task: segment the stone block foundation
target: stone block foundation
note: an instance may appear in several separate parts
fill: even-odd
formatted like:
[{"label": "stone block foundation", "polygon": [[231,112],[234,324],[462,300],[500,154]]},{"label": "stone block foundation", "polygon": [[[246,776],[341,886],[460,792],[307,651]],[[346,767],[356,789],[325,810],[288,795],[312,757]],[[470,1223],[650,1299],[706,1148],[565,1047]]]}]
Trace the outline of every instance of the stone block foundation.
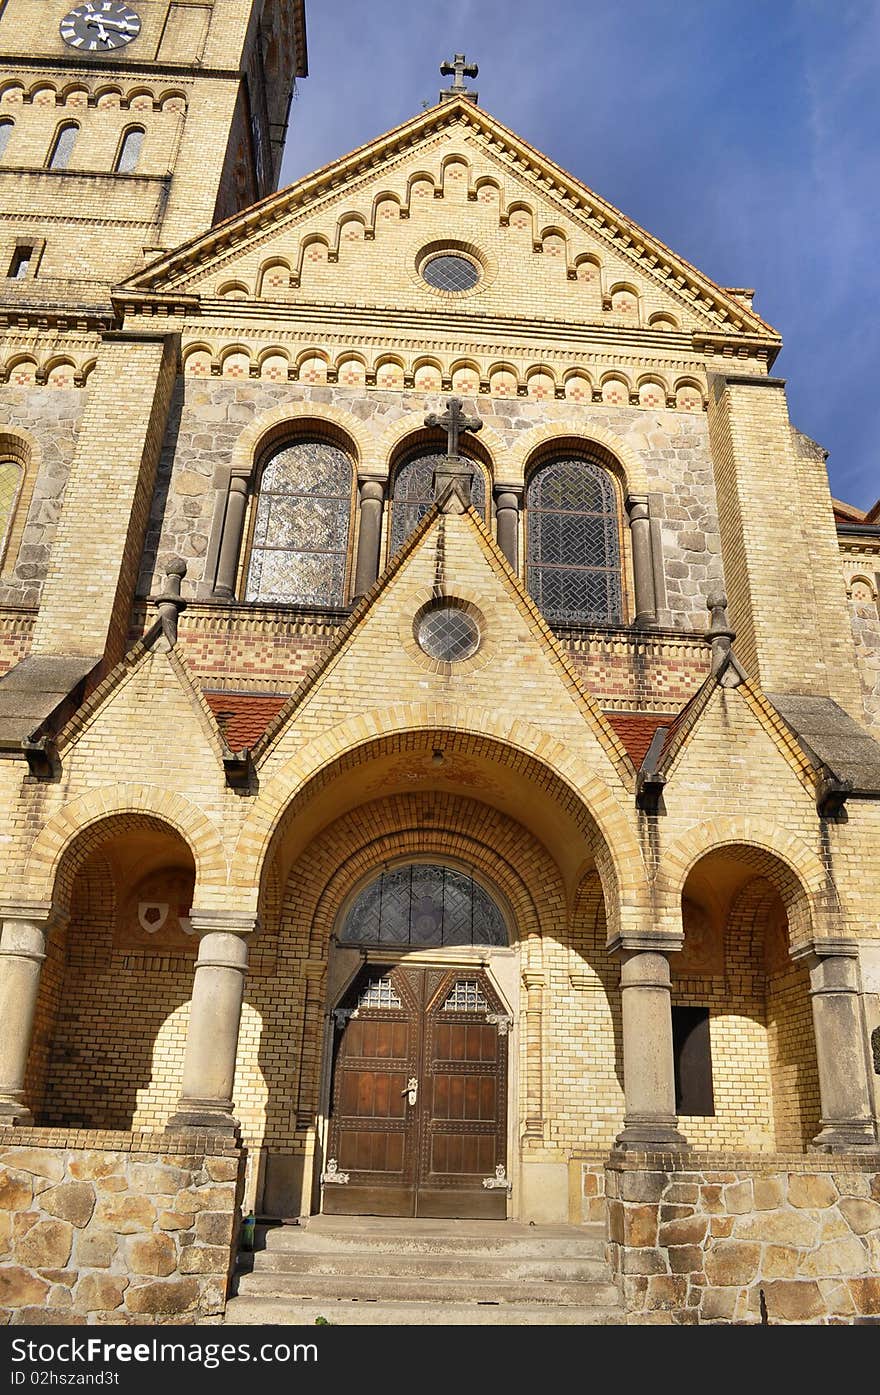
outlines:
[{"label": "stone block foundation", "polygon": [[664,1321],[693,1324],[847,1324],[880,1319],[880,1156],[774,1155],[627,1155],[607,1163],[609,1259],[632,1322]]},{"label": "stone block foundation", "polygon": [[208,1323],[222,1319],[236,1246],[244,1172],[244,1153],[227,1137],[36,1129],[0,1129],[0,1324],[155,1324]]}]

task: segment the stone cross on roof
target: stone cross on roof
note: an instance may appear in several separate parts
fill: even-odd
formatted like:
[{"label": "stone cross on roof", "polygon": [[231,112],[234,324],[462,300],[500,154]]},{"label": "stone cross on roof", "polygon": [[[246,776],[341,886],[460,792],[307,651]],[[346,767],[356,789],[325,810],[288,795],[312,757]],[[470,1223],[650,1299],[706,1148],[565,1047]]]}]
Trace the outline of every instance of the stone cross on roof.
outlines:
[{"label": "stone cross on roof", "polygon": [[465,87],[464,78],[477,78],[479,69],[477,64],[468,64],[464,54],[455,54],[452,62],[444,61],[440,67],[441,76],[452,76],[454,80],[452,86],[439,92],[441,102],[457,97],[464,97],[476,104],[478,100],[478,93]]},{"label": "stone cross on roof", "polygon": [[447,410],[444,414],[430,413],[425,418],[425,425],[429,427],[439,427],[447,431],[447,459],[459,458],[459,439],[462,432],[479,432],[484,424],[479,417],[468,417],[463,411],[462,401],[457,397],[450,397],[447,402]]}]

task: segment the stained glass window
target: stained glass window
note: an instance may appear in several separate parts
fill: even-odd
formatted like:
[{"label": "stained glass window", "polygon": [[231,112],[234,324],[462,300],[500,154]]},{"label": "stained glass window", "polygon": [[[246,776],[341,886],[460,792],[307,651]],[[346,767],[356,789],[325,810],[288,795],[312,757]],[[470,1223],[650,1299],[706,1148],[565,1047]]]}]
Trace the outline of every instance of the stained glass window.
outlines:
[{"label": "stained glass window", "polygon": [[0,122],[0,158],[2,158],[6,150],[15,123],[10,119],[2,119]]},{"label": "stained glass window", "polygon": [[133,126],[126,131],[120,148],[116,166],[117,172],[128,173],[134,172],[139,162],[145,134],[143,128]]},{"label": "stained glass window", "polygon": [[[431,453],[413,458],[398,470],[394,482],[392,501],[390,547],[392,556],[430,509],[434,501],[433,478],[435,468],[446,459],[445,453]],[[481,469],[475,464],[471,489],[472,506],[486,519],[486,491],[485,478]]]},{"label": "stained glass window", "polygon": [[528,590],[548,620],[558,623],[618,623],[622,614],[621,580],[617,508],[613,485],[607,472],[588,459],[567,457],[550,462],[538,471],[530,483],[527,498],[528,549],[527,576]]},{"label": "stained glass window", "polygon": [[445,254],[429,259],[422,268],[422,276],[427,283],[437,289],[459,293],[474,288],[479,278],[479,271],[475,264],[463,256],[452,254]]},{"label": "stained glass window", "polygon": [[75,123],[68,123],[60,127],[53,146],[48,163],[49,169],[54,170],[67,169],[70,163],[77,137],[79,133],[79,126]]},{"label": "stained glass window", "polygon": [[480,644],[480,632],[477,623],[467,612],[456,606],[442,605],[427,611],[418,625],[417,638],[419,645],[428,656],[437,660],[452,663],[464,660],[475,653]]},{"label": "stained glass window", "polygon": [[303,441],[282,449],[268,462],[261,479],[246,590],[246,600],[322,606],[343,605],[351,510],[352,466],[349,457],[339,447],[323,442]]},{"label": "stained glass window", "polygon": [[22,467],[13,460],[0,461],[0,561],[2,561],[9,530],[22,477]]},{"label": "stained glass window", "polygon": [[371,979],[360,993],[358,1000],[358,1007],[375,1008],[400,1009],[403,1005],[390,979],[386,978]]},{"label": "stained glass window", "polygon": [[462,980],[457,982],[443,1004],[443,1010],[450,1011],[489,1011],[489,1005],[477,980]]},{"label": "stained glass window", "polygon": [[373,944],[403,948],[426,948],[469,945],[507,945],[508,938],[504,919],[499,908],[486,891],[467,873],[444,865],[413,863],[384,871],[359,894],[347,914],[338,940],[345,944]]}]

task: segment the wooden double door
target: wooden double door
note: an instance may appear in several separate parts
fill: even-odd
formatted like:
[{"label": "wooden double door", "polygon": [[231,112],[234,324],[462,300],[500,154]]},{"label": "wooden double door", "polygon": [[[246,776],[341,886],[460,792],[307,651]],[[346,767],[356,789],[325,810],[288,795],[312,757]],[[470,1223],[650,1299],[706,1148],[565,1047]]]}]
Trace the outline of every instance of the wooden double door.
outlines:
[{"label": "wooden double door", "polygon": [[322,1205],[324,1213],[397,1216],[505,1218],[507,1211],[507,1062],[509,1017],[484,971],[470,967],[411,967],[401,964],[391,967],[367,965],[335,1013],[336,1024],[330,1120]]}]

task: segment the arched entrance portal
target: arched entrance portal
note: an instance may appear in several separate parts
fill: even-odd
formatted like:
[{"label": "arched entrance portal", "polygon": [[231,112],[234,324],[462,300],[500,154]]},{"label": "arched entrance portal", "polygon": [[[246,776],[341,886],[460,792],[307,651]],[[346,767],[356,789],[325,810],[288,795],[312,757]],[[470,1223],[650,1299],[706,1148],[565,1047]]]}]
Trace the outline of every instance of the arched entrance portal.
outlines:
[{"label": "arched entrance portal", "polygon": [[510,938],[505,917],[496,899],[465,869],[439,863],[411,862],[385,869],[358,892],[342,916],[334,951],[348,980],[332,1013],[330,1104],[321,1209],[330,1214],[505,1218],[507,1207],[508,1040],[513,1020],[489,972],[492,950],[506,948]]}]

